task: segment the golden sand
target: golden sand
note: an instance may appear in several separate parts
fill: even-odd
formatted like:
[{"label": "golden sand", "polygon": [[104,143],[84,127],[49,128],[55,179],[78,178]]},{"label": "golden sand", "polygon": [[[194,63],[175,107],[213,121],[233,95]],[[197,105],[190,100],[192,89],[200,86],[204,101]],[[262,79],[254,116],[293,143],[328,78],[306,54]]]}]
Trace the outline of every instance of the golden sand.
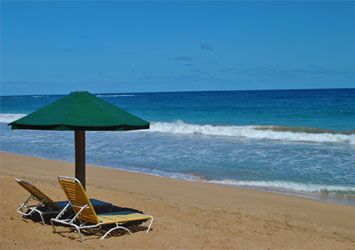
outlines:
[{"label": "golden sand", "polygon": [[87,192],[89,197],[111,202],[117,206],[137,209],[154,216],[154,222],[150,233],[146,234],[143,227],[132,234],[115,235],[102,241],[97,234],[88,234],[83,237],[87,240],[82,244],[76,232],[69,232],[68,228],[58,227],[63,233],[54,234],[50,225],[42,226],[38,221],[31,219],[24,220],[16,211],[18,205],[28,197],[28,193],[14,181],[15,177],[31,182],[54,200],[65,200],[65,196],[57,181],[59,175],[74,176],[74,164],[1,152],[1,213],[0,222],[1,238],[0,249],[175,249],[179,248],[196,249],[355,249],[355,207],[266,192],[242,189],[206,183],[201,183],[165,178],[101,167],[87,166]]}]

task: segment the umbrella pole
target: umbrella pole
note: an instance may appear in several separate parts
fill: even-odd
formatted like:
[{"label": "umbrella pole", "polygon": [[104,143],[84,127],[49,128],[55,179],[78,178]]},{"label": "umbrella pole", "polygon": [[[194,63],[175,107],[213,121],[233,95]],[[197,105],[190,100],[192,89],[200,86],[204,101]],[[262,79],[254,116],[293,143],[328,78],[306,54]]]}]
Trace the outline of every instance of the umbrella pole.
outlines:
[{"label": "umbrella pole", "polygon": [[86,189],[85,178],[86,180],[85,173],[85,131],[77,131],[76,129],[75,134],[75,176],[81,183],[85,190]]}]

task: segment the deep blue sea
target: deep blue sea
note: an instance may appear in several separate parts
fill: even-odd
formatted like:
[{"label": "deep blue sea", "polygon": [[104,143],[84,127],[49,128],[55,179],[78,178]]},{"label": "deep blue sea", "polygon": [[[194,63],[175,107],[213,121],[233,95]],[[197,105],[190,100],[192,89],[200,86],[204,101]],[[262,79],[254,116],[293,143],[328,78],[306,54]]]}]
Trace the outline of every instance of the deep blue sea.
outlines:
[{"label": "deep blue sea", "polygon": [[[355,205],[355,89],[326,89],[318,90],[227,91],[154,93],[123,93],[98,94],[96,95],[150,122],[152,127],[148,130],[122,132],[86,132],[87,144],[86,153],[87,163],[97,165],[147,173],[161,176],[271,191],[312,198]],[[52,131],[13,130],[6,124],[58,99],[63,96],[1,96],[0,126],[1,130],[1,151],[74,162],[74,132]]]}]

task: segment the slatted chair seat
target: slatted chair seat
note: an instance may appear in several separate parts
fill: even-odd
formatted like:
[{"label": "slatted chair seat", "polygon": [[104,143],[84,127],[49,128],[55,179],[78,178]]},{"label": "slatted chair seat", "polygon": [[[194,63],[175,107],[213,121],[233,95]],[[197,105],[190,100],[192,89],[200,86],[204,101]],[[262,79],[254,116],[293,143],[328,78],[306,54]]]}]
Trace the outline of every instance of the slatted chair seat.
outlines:
[{"label": "slatted chair seat", "polygon": [[[59,214],[63,215],[65,211],[70,210],[71,207],[68,201],[59,201],[55,202],[35,186],[23,180],[15,179],[17,183],[30,193],[30,195],[25,202],[19,205],[17,212],[21,214],[25,217],[27,217],[35,213],[39,214],[41,218],[42,224],[45,225],[44,216],[49,215],[55,215]],[[111,210],[113,204],[94,199],[90,199],[91,203],[95,209],[103,209],[106,207]]]},{"label": "slatted chair seat", "polygon": [[100,222],[104,224],[111,224],[116,222],[114,221],[119,221],[123,223],[139,220],[147,220],[151,218],[151,217],[146,215],[134,212],[129,211],[125,211],[123,212],[117,212],[102,214],[97,214],[97,217]]},{"label": "slatted chair seat", "polygon": [[117,229],[121,229],[125,230],[131,234],[130,230],[122,225],[129,222],[142,221],[151,220],[147,230],[147,234],[149,232],[154,218],[151,216],[132,211],[124,211],[104,213],[96,214],[92,204],[79,180],[75,178],[59,176],[58,179],[68,199],[70,205],[75,213],[75,216],[71,219],[61,219],[59,215],[55,218],[51,219],[53,230],[56,234],[55,223],[59,223],[74,227],[77,231],[83,243],[84,239],[82,236],[81,230],[86,229],[100,229],[104,225],[115,224],[116,226],[107,231],[101,238],[102,240],[113,231]]}]

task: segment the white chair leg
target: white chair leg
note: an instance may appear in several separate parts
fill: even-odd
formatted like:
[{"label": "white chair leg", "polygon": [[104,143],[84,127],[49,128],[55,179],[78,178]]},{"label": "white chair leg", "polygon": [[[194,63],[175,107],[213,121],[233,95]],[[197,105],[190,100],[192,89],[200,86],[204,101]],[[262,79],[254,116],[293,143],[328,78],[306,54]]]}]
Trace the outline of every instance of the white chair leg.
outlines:
[{"label": "white chair leg", "polygon": [[146,233],[148,234],[150,230],[154,219],[153,220],[153,216],[149,216],[151,217],[151,221],[148,228]]},{"label": "white chair leg", "polygon": [[76,229],[79,234],[80,238],[81,238],[82,242],[84,242],[84,238],[83,238],[79,227],[75,225],[73,225]]},{"label": "white chair leg", "polygon": [[55,234],[56,232],[55,226],[53,220],[53,219],[50,220],[50,221],[52,225],[53,231]]},{"label": "white chair leg", "polygon": [[36,211],[40,216],[42,221],[42,225],[46,225],[45,224],[44,218],[42,212],[38,211]]},{"label": "white chair leg", "polygon": [[119,226],[116,222],[116,227],[115,227],[111,229],[107,232],[106,232],[104,236],[101,237],[101,241],[102,240],[109,234],[114,230],[119,229],[123,229],[129,232],[129,234],[132,234],[130,230],[128,228],[121,226]]}]

